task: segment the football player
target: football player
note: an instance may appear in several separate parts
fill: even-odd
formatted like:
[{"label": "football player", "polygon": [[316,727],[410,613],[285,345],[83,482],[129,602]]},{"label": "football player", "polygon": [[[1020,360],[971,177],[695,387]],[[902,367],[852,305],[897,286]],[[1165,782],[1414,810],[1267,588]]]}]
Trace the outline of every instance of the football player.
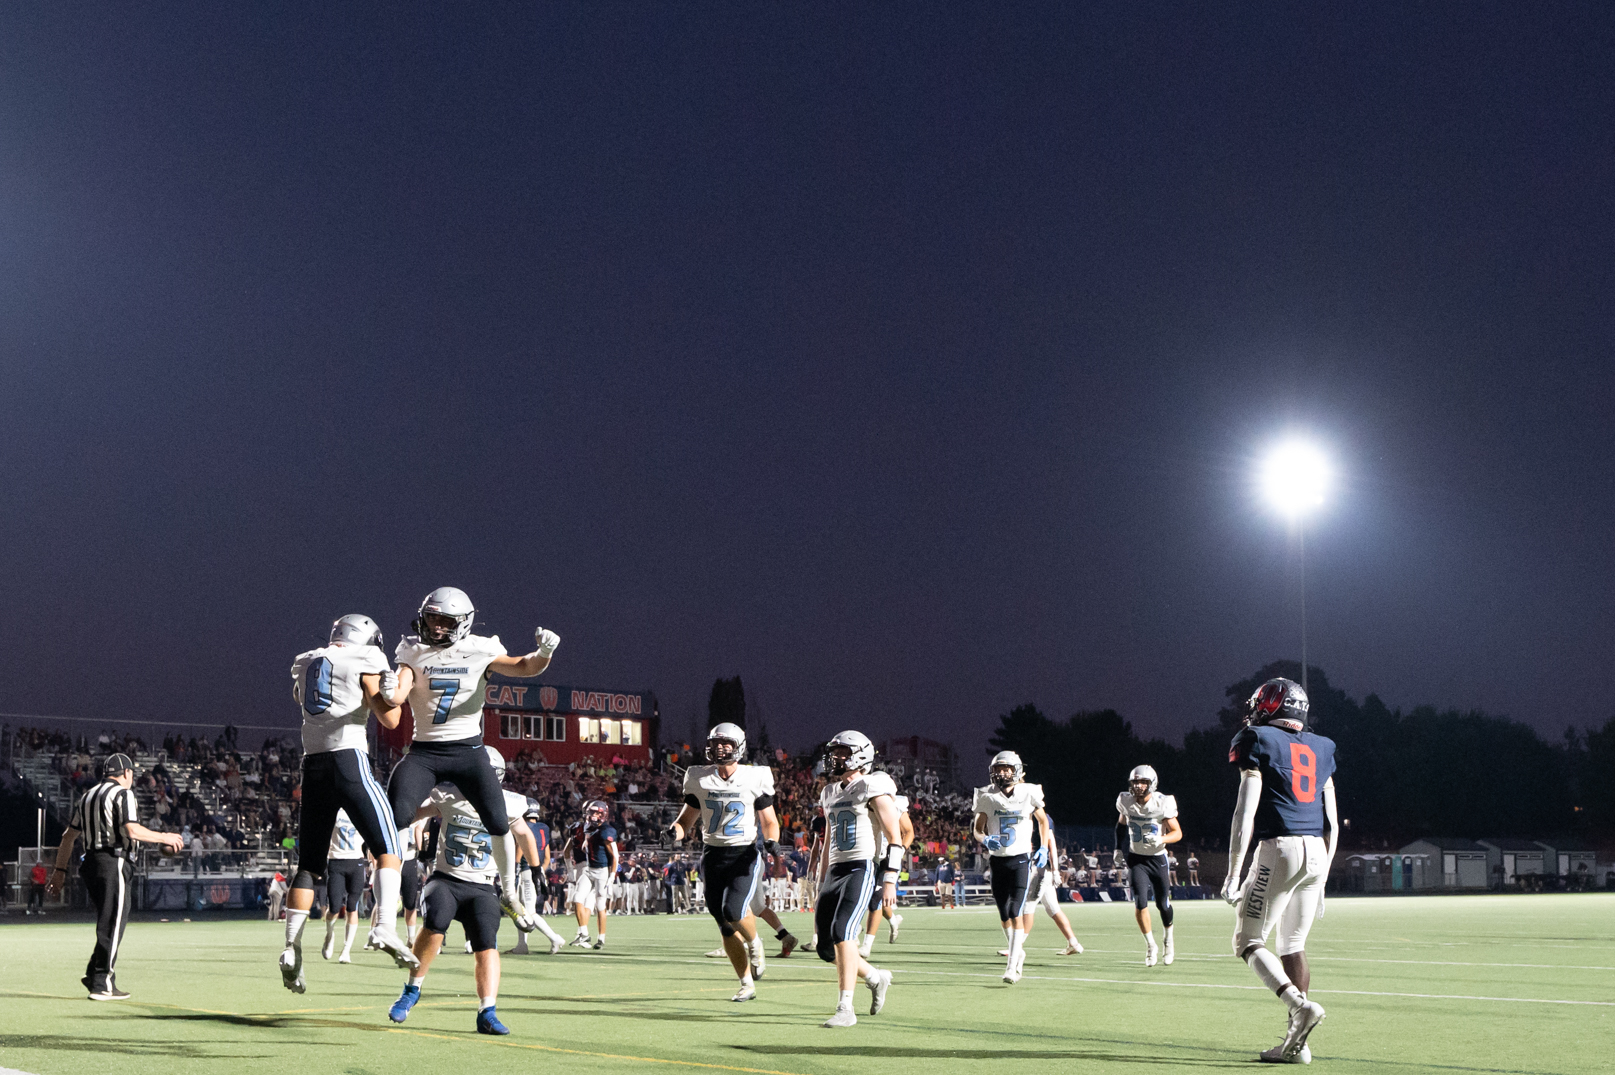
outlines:
[{"label": "football player", "polygon": [[[815,913],[817,951],[821,958],[836,965],[839,991],[837,1008],[824,1027],[850,1027],[858,1022],[852,1010],[852,996],[857,979],[862,978],[872,992],[871,1016],[882,1011],[893,974],[873,967],[859,954],[858,931],[878,880],[884,908],[893,907],[904,851],[899,831],[895,784],[887,774],[873,771],[874,745],[863,733],[848,730],[838,734],[827,745],[827,782],[821,793],[820,806],[826,822],[820,859],[820,888]],[[876,860],[876,827],[888,840],[883,858]]]},{"label": "football player", "polygon": [[[1335,743],[1308,730],[1309,702],[1301,686],[1288,679],[1277,678],[1264,683],[1250,698],[1247,725],[1232,741],[1229,760],[1239,767],[1241,778],[1230,837],[1229,868],[1222,895],[1239,909],[1233,949],[1290,1010],[1282,1043],[1259,1054],[1265,1062],[1310,1063],[1309,1035],[1326,1014],[1322,1006],[1306,997],[1311,977],[1303,948],[1313,920],[1323,914],[1325,884],[1338,843],[1340,829],[1333,778]],[[1257,844],[1248,875],[1240,879],[1245,856],[1253,838]],[[1266,937],[1277,926],[1276,956],[1266,948]]]},{"label": "football player", "polygon": [[388,794],[395,816],[407,819],[437,784],[448,783],[459,789],[479,812],[492,842],[492,857],[500,874],[502,909],[523,929],[536,928],[531,916],[516,902],[515,847],[502,806],[503,791],[482,749],[484,687],[489,673],[521,678],[535,676],[547,669],[560,640],[554,632],[536,628],[534,651],[522,657],[509,656],[497,637],[470,635],[475,610],[467,594],[452,586],[433,590],[422,603],[412,626],[416,634],[403,637],[394,655],[398,665],[397,691],[389,697],[394,706],[408,700],[414,723],[413,742],[390,776]]},{"label": "football player", "polygon": [[[609,807],[603,800],[593,800],[585,804],[582,819],[574,824],[563,851],[570,849],[574,872],[571,898],[578,925],[577,933],[570,945],[603,950],[605,945],[610,879],[615,876],[620,860],[616,829],[609,824]],[[597,935],[591,944],[588,932],[588,919],[592,911],[597,917]]]},{"label": "football player", "polygon": [[[1138,765],[1129,774],[1127,790],[1118,794],[1117,854],[1126,856],[1130,887],[1135,905],[1135,918],[1146,942],[1145,967],[1155,966],[1158,956],[1169,966],[1175,959],[1173,925],[1167,846],[1182,839],[1175,797],[1159,793],[1157,772],[1149,765]],[[1152,893],[1165,930],[1164,952],[1159,951],[1153,933],[1149,909]]]},{"label": "football player", "polygon": [[[1045,866],[1034,866],[1029,881],[1029,903],[1042,905],[1046,912],[1054,921],[1068,943],[1061,955],[1081,954],[1085,949],[1076,939],[1068,918],[1059,906],[1057,890],[1061,873],[1057,842],[1051,842]],[[1040,829],[1033,827],[1033,863],[1038,860],[1038,851],[1042,846]],[[1035,912],[1026,918],[1026,931],[1028,939],[1035,920]],[[1054,826],[1050,816],[1049,829],[1052,837]],[[1008,956],[1008,949],[998,951],[1000,956]]]},{"label": "football player", "polygon": [[285,988],[303,994],[302,934],[312,907],[316,883],[324,880],[332,835],[339,812],[345,811],[359,837],[377,856],[376,893],[385,910],[368,936],[371,945],[390,953],[401,966],[413,966],[416,958],[395,931],[401,860],[395,819],[385,795],[370,769],[366,725],[372,712],[384,729],[397,727],[402,713],[389,697],[396,678],[380,648],[383,634],[368,616],[349,614],[333,622],[328,645],[300,654],[292,664],[293,694],[301,710],[303,749],[298,867],[286,900],[285,947],[278,960]]},{"label": "football player", "polygon": [[365,856],[359,835],[344,810],[339,810],[331,835],[327,859],[328,904],[326,914],[326,937],[322,949],[322,959],[331,960],[334,950],[334,930],[339,919],[345,922],[345,937],[338,963],[351,964],[351,949],[358,927],[358,906],[365,887],[366,875]]},{"label": "football player", "polygon": [[726,953],[741,985],[731,1000],[742,1003],[755,998],[755,979],[761,977],[764,967],[752,902],[762,888],[764,861],[762,852],[778,854],[779,823],[774,809],[774,773],[767,765],[744,765],[746,744],[743,729],[727,721],[710,729],[704,754],[708,764],[692,766],[686,770],[681,811],[668,830],[675,843],[682,842],[692,823],[699,820],[704,848],[701,867],[707,909],[718,924]]},{"label": "football player", "polygon": [[[1024,940],[1036,910],[1028,910],[1031,868],[1046,866],[1052,844],[1041,785],[1024,782],[1024,767],[1018,753],[1005,750],[994,756],[989,765],[990,785],[975,789],[973,833],[988,851],[991,865],[991,886],[1007,941],[1007,962],[1002,981],[1012,985],[1020,979],[1025,957]],[[1042,843],[1034,855],[1032,844],[1032,829],[1037,828]]]},{"label": "football player", "polygon": [[[504,901],[494,887],[499,875],[490,851],[495,841],[482,822],[482,812],[455,786],[436,786],[414,816],[415,820],[437,817],[441,820],[433,869],[423,893],[423,927],[413,949],[419,963],[388,1015],[393,1022],[402,1023],[420,998],[422,982],[439,951],[450,923],[459,920],[466,933],[475,957],[474,975],[479,1001],[475,1027],[480,1034],[503,1035],[511,1033],[496,1015],[500,968],[497,934]],[[503,821],[524,854],[532,861],[539,856],[522,816],[526,808],[525,797],[503,791]],[[504,759],[493,747],[483,747],[481,752],[502,782]]]},{"label": "football player", "polygon": [[[872,893],[865,933],[860,949],[861,956],[867,959],[872,953],[880,920],[883,915],[889,923],[889,943],[896,943],[903,917],[884,903],[880,892]],[[896,795],[893,800],[899,815],[899,831],[901,844],[906,848],[912,845],[915,832],[909,813],[909,801],[906,796]],[[877,831],[877,860],[884,854],[886,840],[883,833]]]},{"label": "football player", "polygon": [[[526,806],[522,818],[533,837],[539,861],[527,863],[527,868],[519,872],[518,882],[522,905],[531,915],[537,928],[550,942],[550,955],[556,955],[564,945],[563,939],[546,922],[540,910],[547,893],[546,873],[551,863],[549,826],[542,819],[543,807],[535,798],[526,797]],[[518,942],[507,954],[529,954],[527,936],[530,931],[518,928]]]}]

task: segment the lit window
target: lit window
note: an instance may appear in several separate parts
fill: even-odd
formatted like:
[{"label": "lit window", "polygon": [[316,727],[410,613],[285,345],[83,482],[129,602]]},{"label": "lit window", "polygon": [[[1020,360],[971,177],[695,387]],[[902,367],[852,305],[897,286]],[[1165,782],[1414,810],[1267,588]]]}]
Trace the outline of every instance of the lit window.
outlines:
[{"label": "lit window", "polygon": [[622,722],[622,742],[627,745],[638,746],[642,744],[642,722],[626,720]]},{"label": "lit window", "polygon": [[619,733],[619,721],[612,719],[601,719],[599,723],[600,727],[600,741],[607,744],[616,744],[620,742]]},{"label": "lit window", "polygon": [[579,741],[585,743],[600,743],[600,721],[591,718],[578,717]]}]

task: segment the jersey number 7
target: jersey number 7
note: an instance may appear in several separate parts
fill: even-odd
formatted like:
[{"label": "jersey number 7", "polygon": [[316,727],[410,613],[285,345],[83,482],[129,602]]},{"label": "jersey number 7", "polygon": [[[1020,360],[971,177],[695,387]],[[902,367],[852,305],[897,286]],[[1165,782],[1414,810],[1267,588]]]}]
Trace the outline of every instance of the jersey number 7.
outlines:
[{"label": "jersey number 7", "polygon": [[430,689],[442,692],[433,716],[432,724],[442,724],[447,722],[454,700],[460,688],[460,680],[451,678],[436,678],[428,680]]}]

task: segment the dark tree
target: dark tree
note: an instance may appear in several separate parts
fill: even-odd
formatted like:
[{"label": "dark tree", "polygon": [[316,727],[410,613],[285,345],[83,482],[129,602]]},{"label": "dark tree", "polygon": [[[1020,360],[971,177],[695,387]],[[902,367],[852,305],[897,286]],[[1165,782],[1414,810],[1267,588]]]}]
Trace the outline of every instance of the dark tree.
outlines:
[{"label": "dark tree", "polygon": [[729,679],[720,678],[714,681],[708,704],[708,730],[720,723],[726,722],[735,724],[744,730],[746,726],[746,709],[744,691],[740,676]]}]

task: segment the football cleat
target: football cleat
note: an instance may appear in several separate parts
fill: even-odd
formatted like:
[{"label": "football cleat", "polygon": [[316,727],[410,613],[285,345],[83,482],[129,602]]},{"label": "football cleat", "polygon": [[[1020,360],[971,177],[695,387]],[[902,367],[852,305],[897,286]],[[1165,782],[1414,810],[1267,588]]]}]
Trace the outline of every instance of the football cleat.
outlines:
[{"label": "football cleat", "polygon": [[764,975],[766,968],[765,957],[760,937],[748,946],[748,957],[753,978],[760,980]]},{"label": "football cleat", "polygon": [[756,991],[753,985],[749,984],[742,984],[740,988],[735,995],[731,998],[732,1002],[740,1003],[752,1000],[756,998]]},{"label": "football cleat", "polygon": [[704,953],[705,958],[727,958],[726,948],[720,947]]},{"label": "football cleat", "polygon": [[604,934],[596,937],[593,943],[590,947],[595,950],[603,950],[605,946],[605,939]]},{"label": "football cleat", "polygon": [[1280,1048],[1286,1062],[1292,1062],[1306,1044],[1308,1036],[1318,1023],[1322,1021],[1326,1014],[1325,1009],[1314,1001],[1306,1000],[1290,1013],[1288,1030]]},{"label": "football cleat", "polygon": [[284,988],[298,994],[303,994],[306,988],[304,977],[300,950],[288,946],[281,954],[279,962]]},{"label": "football cleat", "polygon": [[420,987],[415,985],[406,985],[397,1001],[391,1007],[388,1014],[390,1020],[396,1023],[404,1023],[410,1011],[420,999]]},{"label": "football cleat", "polygon": [[326,960],[330,960],[334,953],[334,934],[328,934],[321,950],[322,958]]},{"label": "football cleat", "polygon": [[534,917],[524,907],[501,892],[500,900],[501,908],[504,914],[511,919],[522,932],[531,932],[537,928],[537,923]]},{"label": "football cleat", "polygon": [[877,971],[866,979],[872,997],[870,1009],[870,1015],[878,1015],[884,1006],[888,990],[893,980],[892,971]]},{"label": "football cleat", "polygon": [[1015,984],[1021,979],[1021,971],[1016,967],[1012,966],[1007,967],[1001,979],[1007,984]]},{"label": "football cleat", "polygon": [[568,943],[572,946],[583,948],[588,948],[592,945],[586,933],[579,933],[572,941]]},{"label": "football cleat", "polygon": [[549,954],[553,956],[561,952],[565,942],[560,941],[559,935],[551,938]]},{"label": "football cleat", "polygon": [[894,914],[889,923],[889,943],[895,943],[898,939],[900,927],[904,917],[900,914]]},{"label": "football cleat", "polygon": [[850,1007],[846,1008],[838,1008],[834,1014],[820,1025],[827,1028],[850,1027],[857,1024],[857,1018]]},{"label": "football cleat", "polygon": [[478,1011],[476,1021],[476,1030],[479,1034],[500,1035],[508,1035],[511,1031],[498,1019],[494,1005]]},{"label": "football cleat", "polygon": [[339,964],[351,964],[352,962],[350,951],[345,950],[339,955],[338,960]]},{"label": "football cleat", "polygon": [[1303,1045],[1300,1051],[1293,1057],[1285,1058],[1283,1054],[1283,1048],[1282,1044],[1259,1053],[1259,1058],[1262,1062],[1271,1063],[1285,1063],[1310,1064],[1312,1058],[1309,1046]]},{"label": "football cleat", "polygon": [[1009,954],[1009,948],[997,950],[996,954],[1001,957],[1007,957]]},{"label": "football cleat", "polygon": [[777,958],[788,958],[792,953],[800,944],[799,940],[792,934],[787,933],[785,937],[781,939],[781,950]]},{"label": "football cleat", "polygon": [[1169,926],[1166,931],[1165,942],[1162,957],[1163,964],[1170,965],[1174,962],[1175,957],[1174,946],[1173,929]]},{"label": "football cleat", "polygon": [[131,995],[129,992],[120,990],[115,986],[109,984],[101,990],[90,993],[88,999],[95,1001],[112,1001],[129,999]]},{"label": "football cleat", "polygon": [[505,950],[505,954],[514,955],[525,955],[530,954],[530,950],[526,942],[526,938],[524,934],[519,934],[519,939],[516,945],[509,949]]},{"label": "football cleat", "polygon": [[1060,954],[1063,956],[1077,954],[1082,954],[1084,950],[1082,945],[1073,938]]},{"label": "football cleat", "polygon": [[1146,936],[1147,944],[1144,965],[1150,967],[1156,965],[1158,957],[1158,948],[1152,937]]}]

